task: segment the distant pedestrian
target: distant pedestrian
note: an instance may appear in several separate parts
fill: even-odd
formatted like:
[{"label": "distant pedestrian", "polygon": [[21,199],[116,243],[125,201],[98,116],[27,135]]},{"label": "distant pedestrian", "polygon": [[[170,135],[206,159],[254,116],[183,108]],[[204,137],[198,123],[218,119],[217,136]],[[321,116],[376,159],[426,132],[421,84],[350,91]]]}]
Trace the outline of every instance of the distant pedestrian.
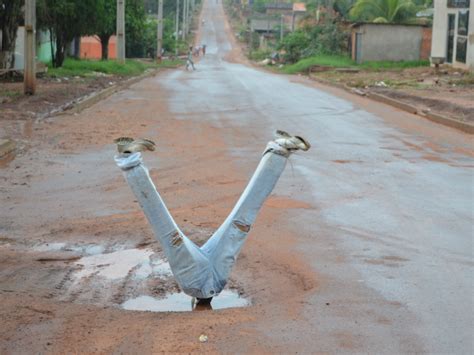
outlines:
[{"label": "distant pedestrian", "polygon": [[198,57],[199,57],[201,49],[201,48],[200,46],[196,46],[194,50],[194,55]]},{"label": "distant pedestrian", "polygon": [[189,48],[186,64],[186,70],[188,70],[190,66],[191,66],[194,71],[195,69],[195,68],[193,60],[193,48],[191,45]]},{"label": "distant pedestrian", "polygon": [[206,53],[206,44],[202,44],[201,48],[202,46],[202,53],[204,57]]}]

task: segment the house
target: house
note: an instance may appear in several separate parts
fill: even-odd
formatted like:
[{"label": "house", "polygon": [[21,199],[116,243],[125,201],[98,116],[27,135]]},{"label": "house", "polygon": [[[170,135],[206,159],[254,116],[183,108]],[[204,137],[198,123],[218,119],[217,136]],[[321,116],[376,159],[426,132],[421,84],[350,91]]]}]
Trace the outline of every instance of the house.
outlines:
[{"label": "house", "polygon": [[[80,48],[80,59],[101,59],[102,53],[102,49],[100,41],[97,36],[90,36],[86,37],[81,37]],[[108,50],[108,59],[116,59],[116,36],[111,36],[109,41]]]},{"label": "house", "polygon": [[265,10],[267,15],[292,15],[293,8],[293,4],[291,3],[269,3],[265,4]]},{"label": "house", "polygon": [[405,61],[429,59],[431,43],[431,28],[421,25],[410,25],[379,23],[356,23],[351,26],[352,59],[358,63],[362,63],[368,61]]},{"label": "house", "polygon": [[[51,47],[51,41],[49,31],[36,31],[36,57],[37,61],[44,63],[50,62],[52,58]],[[15,56],[13,69],[20,70],[24,69],[25,34],[25,30],[24,26],[19,26],[17,30],[17,34],[15,42]]]},{"label": "house", "polygon": [[296,2],[298,3],[293,3],[292,14],[291,30],[294,31],[297,22],[301,17],[305,16],[306,12],[306,4],[301,2]]},{"label": "house", "polygon": [[434,5],[433,32],[431,56],[433,63],[433,58],[443,58],[445,62],[450,64],[454,67],[472,70],[474,70],[474,7],[470,0],[435,0]]},{"label": "house", "polygon": [[265,4],[266,15],[252,18],[250,22],[252,32],[268,33],[272,32],[276,28],[283,26],[285,31],[290,30],[294,32],[297,20],[306,14],[306,4],[299,2],[297,3],[271,3]]},{"label": "house", "polygon": [[269,34],[275,32],[276,28],[277,30],[281,24],[281,20],[280,18],[265,16],[260,16],[258,17],[254,17],[250,19],[250,28],[251,32],[255,32],[261,34]]}]

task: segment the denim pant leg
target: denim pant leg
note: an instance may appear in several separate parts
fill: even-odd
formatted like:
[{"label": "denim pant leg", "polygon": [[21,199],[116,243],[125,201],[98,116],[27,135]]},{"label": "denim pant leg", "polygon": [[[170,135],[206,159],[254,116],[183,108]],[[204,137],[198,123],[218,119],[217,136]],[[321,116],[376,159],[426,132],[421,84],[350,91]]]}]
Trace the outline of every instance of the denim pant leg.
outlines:
[{"label": "denim pant leg", "polygon": [[187,294],[200,298],[209,298],[215,294],[213,287],[213,270],[207,257],[196,245],[183,234],[173,219],[152,181],[146,168],[142,163],[140,153],[135,153],[126,157],[116,157],[117,164],[122,168],[126,179],[153,229],[155,236],[159,241],[168,260],[172,271],[179,285]]},{"label": "denim pant leg", "polygon": [[219,292],[223,289],[230,275],[231,270],[244,243],[251,226],[254,222],[258,213],[266,199],[272,191],[284,169],[287,161],[287,157],[282,155],[271,152],[267,152],[262,158],[255,172],[243,193],[232,211],[223,224],[201,249],[208,255],[213,265],[217,276],[216,287]]}]

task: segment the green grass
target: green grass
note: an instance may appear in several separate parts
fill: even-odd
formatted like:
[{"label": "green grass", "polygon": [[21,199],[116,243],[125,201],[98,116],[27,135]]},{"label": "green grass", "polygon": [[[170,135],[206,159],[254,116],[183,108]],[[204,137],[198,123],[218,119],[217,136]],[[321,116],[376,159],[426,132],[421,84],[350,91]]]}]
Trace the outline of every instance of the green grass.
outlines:
[{"label": "green grass", "polygon": [[311,57],[303,59],[294,64],[283,67],[282,70],[285,73],[290,74],[294,74],[300,72],[304,72],[308,70],[311,66],[315,65],[337,67],[350,67],[355,66],[355,62],[349,58],[344,56],[326,55],[321,55],[319,56]]},{"label": "green grass", "polygon": [[462,86],[474,86],[474,74],[472,73],[468,73],[459,78],[450,79],[448,83],[451,85]]},{"label": "green grass", "polygon": [[335,67],[333,68],[348,67],[361,68],[361,69],[378,71],[383,70],[400,69],[425,66],[429,66],[430,62],[426,60],[412,61],[402,61],[398,62],[386,61],[374,61],[368,62],[358,65],[353,60],[346,56],[324,55],[312,57],[303,59],[296,63],[291,65],[288,65],[282,68],[283,73],[292,74],[307,71],[312,65],[326,66]]},{"label": "green grass", "polygon": [[17,91],[6,89],[4,89],[0,87],[0,96],[8,97],[13,98],[17,97],[22,95],[24,93],[21,91]]},{"label": "green grass", "polygon": [[83,77],[92,76],[96,73],[101,73],[110,75],[131,76],[142,74],[148,67],[153,67],[152,62],[150,64],[135,60],[127,60],[125,64],[121,64],[114,60],[103,61],[97,60],[84,60],[66,59],[62,67],[58,68],[53,68],[49,66],[47,75],[51,77],[69,77],[78,76]]},{"label": "green grass", "polygon": [[261,61],[265,59],[270,57],[272,51],[270,50],[255,50],[250,52],[249,57],[252,60],[257,61]]},{"label": "green grass", "polygon": [[159,67],[166,68],[175,68],[177,67],[185,64],[185,61],[181,59],[167,59],[158,64],[154,63],[147,64],[147,67],[150,68],[161,68]]},{"label": "green grass", "polygon": [[370,61],[361,64],[357,66],[364,69],[373,70],[400,69],[429,66],[430,62],[427,60],[418,60],[416,61],[400,61],[396,62],[392,61]]}]

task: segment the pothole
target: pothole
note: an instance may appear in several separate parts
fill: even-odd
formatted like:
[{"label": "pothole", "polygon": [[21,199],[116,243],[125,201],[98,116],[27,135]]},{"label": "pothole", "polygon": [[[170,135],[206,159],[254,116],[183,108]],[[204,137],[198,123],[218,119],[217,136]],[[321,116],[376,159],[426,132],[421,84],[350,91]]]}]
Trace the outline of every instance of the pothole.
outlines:
[{"label": "pothole", "polygon": [[[179,293],[166,294],[164,298],[157,298],[145,295],[130,299],[121,304],[121,308],[126,310],[160,312],[183,312],[195,310],[192,303],[192,298],[181,292]],[[216,310],[217,309],[233,308],[246,307],[252,305],[248,299],[241,297],[237,291],[233,290],[223,290],[218,296],[214,297],[209,308]]]},{"label": "pothole", "polygon": [[[154,271],[150,258],[154,253],[151,249],[126,249],[109,253],[86,256],[76,261],[76,264],[82,266],[82,269],[75,274],[76,279],[86,278],[93,275],[103,277],[110,280],[115,280],[127,277],[131,271],[136,268],[139,278],[146,278]],[[163,264],[159,268],[164,269]]]},{"label": "pothole", "polygon": [[64,301],[79,303],[87,303],[99,305],[117,306],[125,310],[160,312],[183,312],[197,310],[235,308],[251,306],[251,302],[235,289],[230,288],[222,291],[218,296],[214,297],[210,305],[203,305],[193,306],[191,297],[180,291],[174,279],[169,263],[156,252],[150,248],[134,248],[117,250],[118,245],[112,246],[96,244],[86,244],[82,245],[57,242],[38,244],[32,248],[37,252],[56,253],[54,259],[47,259],[52,262],[64,261],[59,258],[63,253],[72,252],[83,256],[69,265],[72,267],[56,285],[57,297]]}]

